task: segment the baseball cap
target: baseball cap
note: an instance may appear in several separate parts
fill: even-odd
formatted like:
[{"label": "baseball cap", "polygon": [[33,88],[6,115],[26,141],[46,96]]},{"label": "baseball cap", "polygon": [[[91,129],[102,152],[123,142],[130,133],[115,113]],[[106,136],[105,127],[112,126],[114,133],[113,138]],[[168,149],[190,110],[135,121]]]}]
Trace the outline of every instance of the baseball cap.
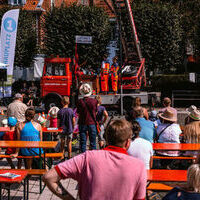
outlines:
[{"label": "baseball cap", "polygon": [[14,117],[8,117],[8,125],[11,126],[15,126],[17,123],[17,119]]}]

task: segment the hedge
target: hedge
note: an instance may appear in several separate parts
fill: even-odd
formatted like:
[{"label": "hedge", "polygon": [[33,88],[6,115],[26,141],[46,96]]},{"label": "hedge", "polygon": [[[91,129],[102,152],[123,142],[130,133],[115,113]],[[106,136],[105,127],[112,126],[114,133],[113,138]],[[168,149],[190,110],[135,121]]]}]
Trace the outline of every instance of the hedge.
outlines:
[{"label": "hedge", "polygon": [[110,30],[111,30],[108,16],[105,13],[101,8],[93,7],[79,6],[73,5],[69,7],[54,8],[52,12],[48,12],[45,18],[45,26],[44,24],[46,34],[44,42],[45,44],[45,52],[47,56],[54,55],[54,56],[58,55],[62,57],[73,57],[75,53],[75,36],[78,35],[92,36],[92,44],[78,44],[79,63],[86,61],[86,65],[91,65],[94,69],[101,64],[103,54],[106,52],[106,47],[109,41],[110,37]]},{"label": "hedge", "polygon": [[133,14],[141,46],[143,56],[146,60],[146,64],[147,70],[161,69],[164,72],[169,72],[171,68],[179,68],[183,62],[183,32],[180,21],[180,16],[179,12],[175,9],[173,5],[168,4],[156,3],[137,3],[133,5]]}]

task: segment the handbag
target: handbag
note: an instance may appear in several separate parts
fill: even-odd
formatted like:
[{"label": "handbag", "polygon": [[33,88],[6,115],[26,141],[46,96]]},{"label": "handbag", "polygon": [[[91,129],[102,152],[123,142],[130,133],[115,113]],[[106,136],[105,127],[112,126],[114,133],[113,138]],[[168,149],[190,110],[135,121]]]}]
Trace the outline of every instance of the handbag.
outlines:
[{"label": "handbag", "polygon": [[98,135],[101,131],[101,128],[99,124],[96,120],[92,112],[89,108],[86,102],[85,101],[84,97],[83,99],[84,104],[85,102],[86,107],[88,110],[90,114],[90,115],[94,121],[96,126],[97,131]]}]

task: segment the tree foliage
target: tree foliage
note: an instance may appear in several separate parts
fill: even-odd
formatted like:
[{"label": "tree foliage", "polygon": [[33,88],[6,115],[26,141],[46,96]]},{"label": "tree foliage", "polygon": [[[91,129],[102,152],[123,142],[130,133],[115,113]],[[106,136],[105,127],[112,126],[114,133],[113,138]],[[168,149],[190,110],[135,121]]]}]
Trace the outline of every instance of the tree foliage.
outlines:
[{"label": "tree foliage", "polygon": [[142,1],[144,2],[138,2],[133,5],[133,14],[137,29],[138,35],[141,45],[143,56],[146,60],[146,65],[148,70],[160,69],[165,72],[169,72],[170,68],[176,68],[180,67],[183,60],[183,32],[180,21],[180,15],[178,11],[173,7],[175,6],[165,3],[155,3],[151,2],[149,3]]},{"label": "tree foliage", "polygon": [[[18,25],[18,28],[16,41],[15,56],[15,60],[14,64],[21,67],[29,67],[32,61],[33,57],[36,52],[36,42],[37,44],[36,37],[35,20],[35,16],[31,13],[24,10],[20,10]],[[4,13],[12,8],[8,7],[5,7],[0,9],[0,19],[2,19]]]},{"label": "tree foliage", "polygon": [[106,52],[106,47],[109,41],[110,35],[110,25],[108,16],[104,12],[101,8],[93,7],[79,6],[73,5],[69,7],[54,8],[52,12],[47,13],[45,17],[45,33],[46,33],[44,42],[45,44],[45,51],[47,55],[58,55],[64,57],[73,57],[75,53],[75,35],[79,35],[92,36],[92,44],[78,44],[78,49],[79,59],[80,63],[87,61],[87,65],[92,65],[95,67],[100,64],[102,59],[102,55]]}]

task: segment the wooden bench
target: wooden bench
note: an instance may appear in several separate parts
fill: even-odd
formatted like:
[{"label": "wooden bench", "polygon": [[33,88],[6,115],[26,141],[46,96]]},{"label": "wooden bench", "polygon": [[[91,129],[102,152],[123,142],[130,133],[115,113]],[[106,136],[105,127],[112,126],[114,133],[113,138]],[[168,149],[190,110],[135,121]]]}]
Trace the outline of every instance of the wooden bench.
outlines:
[{"label": "wooden bench", "polygon": [[[43,188],[42,187],[42,176],[48,171],[45,169],[16,169],[16,171],[20,170],[22,171],[26,171],[28,172],[28,176],[32,176],[34,175],[39,176],[40,181],[39,188],[39,193],[41,194],[45,187],[45,184]],[[27,191],[29,188],[29,182],[27,185]]]},{"label": "wooden bench", "polygon": [[[63,153],[61,152],[57,153],[45,153],[45,158],[59,158],[63,157]],[[17,156],[17,158],[39,158],[39,156]],[[10,155],[0,154],[0,158],[12,158]],[[43,153],[41,156],[42,157],[44,157]]]},{"label": "wooden bench", "polygon": [[182,160],[192,160],[196,159],[196,157],[190,156],[153,156],[153,159],[167,159]]},{"label": "wooden bench", "polygon": [[162,183],[151,183],[147,186],[147,190],[159,191],[162,192],[171,190],[173,187],[170,186]]}]

